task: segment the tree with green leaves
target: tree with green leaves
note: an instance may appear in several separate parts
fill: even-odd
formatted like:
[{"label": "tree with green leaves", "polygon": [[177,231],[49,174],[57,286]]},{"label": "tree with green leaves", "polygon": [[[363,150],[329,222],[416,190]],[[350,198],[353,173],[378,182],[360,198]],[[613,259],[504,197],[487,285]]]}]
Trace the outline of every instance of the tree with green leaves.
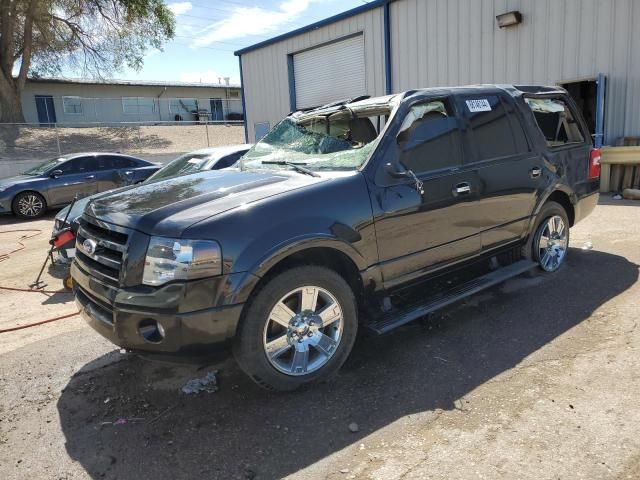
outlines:
[{"label": "tree with green leaves", "polygon": [[78,72],[84,76],[96,78],[106,77],[126,66],[139,70],[142,66],[145,53],[150,48],[161,49],[163,43],[174,36],[175,18],[163,0],[0,0],[0,122],[24,122],[21,101],[21,95],[28,76],[52,76],[68,71]]}]

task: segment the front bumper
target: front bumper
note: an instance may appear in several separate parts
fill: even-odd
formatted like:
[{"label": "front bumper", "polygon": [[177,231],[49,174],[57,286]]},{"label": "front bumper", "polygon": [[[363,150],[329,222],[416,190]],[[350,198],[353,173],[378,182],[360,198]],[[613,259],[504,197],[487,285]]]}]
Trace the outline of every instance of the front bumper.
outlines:
[{"label": "front bumper", "polygon": [[[221,292],[211,291],[203,298],[201,285],[196,282],[184,282],[174,283],[157,288],[141,286],[137,287],[119,288],[103,283],[87,273],[76,260],[71,266],[76,303],[84,320],[95,330],[113,343],[125,349],[165,359],[173,357],[197,358],[227,351],[236,330],[244,304],[207,306],[212,300],[224,298],[224,289],[234,282],[233,274],[220,277],[214,282],[207,280],[209,287],[216,285]],[[149,341],[140,329],[151,320],[161,327],[162,337]]]}]

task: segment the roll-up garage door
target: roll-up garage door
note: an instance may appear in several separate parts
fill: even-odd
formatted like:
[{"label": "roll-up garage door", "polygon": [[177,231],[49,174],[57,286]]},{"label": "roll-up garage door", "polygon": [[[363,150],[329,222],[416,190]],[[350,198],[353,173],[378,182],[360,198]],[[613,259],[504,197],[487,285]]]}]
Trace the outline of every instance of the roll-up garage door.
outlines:
[{"label": "roll-up garage door", "polygon": [[364,49],[364,38],[362,34],[302,52],[293,55],[293,61],[296,101],[296,107],[300,109],[323,105],[333,101],[360,96],[366,94]]}]

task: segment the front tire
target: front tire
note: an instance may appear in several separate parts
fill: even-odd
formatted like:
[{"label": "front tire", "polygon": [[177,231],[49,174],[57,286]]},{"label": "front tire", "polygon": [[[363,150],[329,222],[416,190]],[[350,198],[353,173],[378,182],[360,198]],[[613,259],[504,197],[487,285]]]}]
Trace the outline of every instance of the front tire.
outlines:
[{"label": "front tire", "polygon": [[565,210],[560,204],[550,201],[544,205],[539,214],[537,224],[530,242],[530,252],[531,258],[539,264],[539,268],[547,273],[552,273],[558,270],[564,263],[568,252],[569,238],[569,222],[567,214]]},{"label": "front tire", "polygon": [[20,193],[13,199],[12,207],[14,214],[18,217],[24,219],[33,219],[41,217],[46,212],[47,206],[44,197],[36,192],[29,191]]},{"label": "front tire", "polygon": [[358,321],[355,297],[348,283],[334,271],[320,266],[299,266],[283,272],[272,278],[258,291],[247,306],[234,346],[234,355],[241,368],[261,387],[272,390],[289,391],[310,383],[324,380],[337,373],[351,351],[356,337]]}]

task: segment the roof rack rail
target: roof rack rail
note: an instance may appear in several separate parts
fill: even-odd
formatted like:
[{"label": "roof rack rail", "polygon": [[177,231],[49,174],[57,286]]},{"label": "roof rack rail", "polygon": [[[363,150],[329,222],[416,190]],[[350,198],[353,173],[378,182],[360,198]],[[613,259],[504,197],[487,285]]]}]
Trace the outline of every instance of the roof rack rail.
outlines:
[{"label": "roof rack rail", "polygon": [[523,92],[528,93],[547,93],[562,92],[564,89],[558,86],[551,86],[529,85],[513,85],[513,87]]},{"label": "roof rack rail", "polygon": [[364,95],[351,98],[343,99],[319,106],[311,107],[304,109],[300,109],[300,111],[307,112],[340,106],[370,98],[370,95]]}]

